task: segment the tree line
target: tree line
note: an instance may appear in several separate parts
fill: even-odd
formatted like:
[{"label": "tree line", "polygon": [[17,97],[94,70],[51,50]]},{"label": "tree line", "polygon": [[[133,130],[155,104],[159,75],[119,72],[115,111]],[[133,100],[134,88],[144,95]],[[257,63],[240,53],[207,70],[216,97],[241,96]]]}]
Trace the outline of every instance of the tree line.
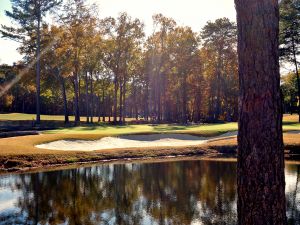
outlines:
[{"label": "tree line", "polygon": [[[190,27],[177,25],[175,20],[159,14],[153,16],[153,33],[145,36],[144,25],[140,20],[125,13],[120,13],[118,17],[99,19],[98,10],[95,5],[89,5],[83,0],[70,0],[63,2],[57,0],[45,1],[19,0],[13,2],[13,11],[6,14],[20,25],[13,27],[2,26],[1,32],[4,37],[16,40],[21,43],[19,50],[24,56],[23,60],[11,66],[2,64],[0,82],[2,87],[0,101],[2,112],[37,113],[36,123],[39,124],[39,114],[65,114],[65,123],[69,122],[69,115],[75,115],[75,122],[79,124],[80,116],[86,116],[88,122],[92,122],[95,117],[100,121],[108,120],[115,123],[124,123],[126,117],[153,122],[177,122],[184,123],[193,122],[236,121],[238,114],[238,88],[237,37],[236,24],[227,18],[223,18],[207,22],[200,32],[194,32]],[[56,22],[49,23],[43,18],[50,13]],[[282,51],[283,59],[289,60],[289,51]],[[9,90],[4,89],[17,79],[18,80]],[[289,46],[282,41],[284,47]]]}]

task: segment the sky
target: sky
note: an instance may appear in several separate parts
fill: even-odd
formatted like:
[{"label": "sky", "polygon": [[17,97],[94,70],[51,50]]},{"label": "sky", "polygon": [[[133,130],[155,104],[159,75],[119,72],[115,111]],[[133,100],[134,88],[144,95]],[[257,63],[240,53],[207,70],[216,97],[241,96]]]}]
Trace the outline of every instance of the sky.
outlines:
[{"label": "sky", "polygon": [[[109,16],[117,17],[120,12],[126,12],[134,18],[138,18],[144,22],[145,26],[145,31],[147,35],[152,34],[152,14],[162,13],[164,16],[171,17],[180,25],[190,26],[195,32],[199,32],[206,22],[210,20],[213,21],[219,18],[226,17],[235,22],[236,18],[236,14],[234,4],[234,0],[159,0],[87,0],[91,3],[96,3],[99,7],[99,16],[102,18]],[[10,40],[6,40],[1,37],[0,40],[0,64],[5,63],[10,64],[22,58],[17,50],[18,44]],[[5,10],[10,10],[11,8],[10,0],[0,0],[0,24],[4,24],[8,25],[12,22],[5,16]]]}]

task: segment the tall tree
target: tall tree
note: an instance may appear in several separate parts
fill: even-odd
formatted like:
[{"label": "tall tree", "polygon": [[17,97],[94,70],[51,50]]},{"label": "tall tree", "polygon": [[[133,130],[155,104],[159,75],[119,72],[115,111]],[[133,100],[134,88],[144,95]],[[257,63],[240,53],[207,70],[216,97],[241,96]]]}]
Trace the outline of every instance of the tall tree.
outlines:
[{"label": "tall tree", "polygon": [[[3,37],[9,38],[20,42],[25,43],[27,37],[33,37],[36,43],[35,47],[36,51],[35,57],[36,63],[36,125],[40,124],[40,61],[40,56],[41,48],[40,50],[41,29],[42,19],[50,9],[60,4],[61,0],[11,0],[12,6],[12,12],[8,11],[5,11],[6,15],[11,19],[16,22],[17,25],[13,27],[2,25],[1,34],[2,32]],[[31,35],[34,33],[36,35]]]},{"label": "tall tree", "polygon": [[238,224],[243,225],[282,225],[287,224],[286,215],[283,138],[282,135],[282,106],[280,90],[279,57],[279,42],[278,38],[279,30],[279,8],[277,0],[235,0],[237,12],[238,34],[238,48],[240,96],[239,115],[238,148],[238,163],[237,167],[238,173],[237,183],[238,199],[237,207],[238,211]]},{"label": "tall tree", "polygon": [[[299,66],[299,62],[297,58],[300,53],[300,0],[282,0],[280,3],[280,50],[280,54],[282,59],[287,62],[294,64],[296,77],[297,77],[298,98],[300,102],[300,87]],[[300,123],[300,104],[298,107],[299,121]]]},{"label": "tall tree", "polygon": [[192,30],[190,27],[176,27],[170,34],[170,41],[171,55],[173,60],[172,65],[173,65],[172,70],[174,75],[178,77],[176,80],[179,84],[180,94],[181,100],[180,105],[182,106],[180,119],[183,124],[187,124],[188,120],[188,99],[189,93],[188,78],[194,73],[198,73],[199,61],[198,62],[199,57],[198,52],[198,38],[196,34]]},{"label": "tall tree", "polygon": [[[63,102],[63,109],[66,124],[69,123],[69,115],[67,95],[67,82],[68,78],[72,76],[72,63],[69,59],[71,54],[69,48],[70,44],[67,35],[67,31],[62,27],[52,26],[47,33],[43,32],[46,34],[42,36],[42,45],[48,45],[52,42],[55,42],[49,50],[41,57],[44,69],[48,72],[50,78],[50,82],[53,83],[53,78],[55,78],[60,85],[62,98]],[[57,85],[55,85],[53,92],[57,92]]]},{"label": "tall tree", "polygon": [[72,60],[73,66],[73,75],[74,97],[74,104],[75,120],[75,124],[80,124],[80,104],[79,100],[80,94],[79,95],[80,89],[80,82],[79,82],[82,66],[83,51],[84,49],[86,38],[88,35],[86,31],[87,26],[91,24],[89,22],[92,17],[91,12],[91,8],[87,6],[83,0],[68,0],[64,5],[63,14],[60,18],[60,22],[62,22],[62,25],[66,27],[68,33],[67,37],[69,41],[69,46],[71,53],[70,60]]},{"label": "tall tree", "polygon": [[232,74],[227,74],[226,67],[228,63],[232,64],[236,64],[236,24],[232,22],[227,18],[220,18],[213,22],[209,21],[202,30],[201,35],[203,42],[204,48],[210,56],[210,62],[209,67],[211,67],[210,75],[208,81],[210,84],[210,96],[209,96],[212,100],[210,103],[210,112],[213,120],[219,120],[221,115],[222,105],[224,105],[224,101],[226,93],[226,87],[229,87],[228,83],[225,82],[230,80],[230,75]]},{"label": "tall tree", "polygon": [[154,84],[155,82],[154,88],[155,88],[154,92],[155,104],[154,110],[156,117],[157,122],[161,122],[163,118],[164,110],[162,105],[166,102],[166,95],[165,97],[167,81],[166,70],[169,68],[165,67],[168,56],[167,47],[167,39],[169,32],[173,30],[177,23],[171,18],[166,17],[161,14],[157,14],[153,16],[153,20],[154,26],[159,29],[153,35],[153,39],[156,52],[156,59],[153,66],[154,68]]},{"label": "tall tree", "polygon": [[104,54],[103,60],[107,68],[111,70],[114,77],[113,79],[114,87],[114,122],[117,123],[118,89],[119,91],[119,122],[123,122],[125,103],[126,85],[130,77],[128,77],[132,59],[134,59],[134,53],[136,49],[140,47],[141,41],[144,36],[143,28],[144,26],[139,19],[132,19],[127,13],[122,13],[116,20],[113,18],[106,18],[103,22],[105,29],[106,37],[105,41]]}]

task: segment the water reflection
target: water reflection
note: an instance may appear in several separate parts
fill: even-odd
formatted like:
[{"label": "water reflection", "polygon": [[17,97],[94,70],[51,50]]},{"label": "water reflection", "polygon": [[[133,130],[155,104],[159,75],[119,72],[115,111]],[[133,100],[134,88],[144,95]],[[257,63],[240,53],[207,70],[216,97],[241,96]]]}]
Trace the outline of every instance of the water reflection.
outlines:
[{"label": "water reflection", "polygon": [[[235,163],[202,161],[182,161],[176,162],[141,164],[120,164],[102,165],[86,168],[48,172],[17,175],[0,176],[0,224],[114,224],[228,224],[236,224],[236,182]],[[286,191],[287,199],[289,224],[300,224],[300,202],[299,165],[286,165],[287,186]]]}]

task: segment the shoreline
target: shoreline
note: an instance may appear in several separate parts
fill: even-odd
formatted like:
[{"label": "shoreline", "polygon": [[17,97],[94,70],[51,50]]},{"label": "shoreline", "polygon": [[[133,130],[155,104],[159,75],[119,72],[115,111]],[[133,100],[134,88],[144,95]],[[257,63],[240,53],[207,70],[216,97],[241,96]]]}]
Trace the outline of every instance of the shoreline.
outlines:
[{"label": "shoreline", "polygon": [[166,159],[171,158],[179,158],[195,156],[209,158],[226,158],[235,156],[235,150],[231,149],[224,153],[215,149],[205,146],[190,146],[186,147],[171,147],[141,148],[122,149],[90,152],[68,152],[64,154],[58,154],[24,155],[12,155],[2,156],[0,160],[2,167],[0,167],[0,174],[7,173],[24,172],[34,170],[72,165],[77,165],[92,163],[118,162],[142,160],[142,161]]},{"label": "shoreline", "polygon": [[[129,162],[146,163],[170,161],[193,160],[201,160],[224,161],[236,162],[237,158],[236,146],[212,146],[207,145],[203,146],[194,146],[171,148],[163,148],[125,149],[112,150],[100,152],[96,152],[93,154],[89,154],[81,152],[76,154],[56,155],[41,155],[37,156],[31,155],[6,156],[6,161],[0,169],[0,175],[22,173],[38,172],[68,169],[73,169],[79,167],[86,167],[103,164],[127,163]],[[285,161],[291,163],[300,163],[300,155],[289,154],[289,151],[285,150]]]},{"label": "shoreline", "polygon": [[[46,170],[71,166],[81,166],[87,164],[94,163],[140,161],[148,161],[174,158],[179,159],[190,157],[195,157],[212,160],[217,159],[227,160],[236,158],[237,148],[237,138],[233,136],[226,137],[226,135],[219,136],[219,138],[210,140],[206,143],[200,145],[184,146],[180,146],[143,147],[110,149],[91,151],[64,151],[41,149],[36,148],[35,146],[42,143],[46,143],[58,140],[68,139],[91,140],[97,140],[109,136],[115,136],[115,135],[83,134],[42,134],[38,135],[23,136],[0,139],[0,174],[36,171],[41,170]],[[285,153],[286,160],[298,160],[300,163],[300,134],[284,133]],[[192,134],[198,136],[203,136],[196,133]],[[189,132],[183,132],[186,134]]]}]

